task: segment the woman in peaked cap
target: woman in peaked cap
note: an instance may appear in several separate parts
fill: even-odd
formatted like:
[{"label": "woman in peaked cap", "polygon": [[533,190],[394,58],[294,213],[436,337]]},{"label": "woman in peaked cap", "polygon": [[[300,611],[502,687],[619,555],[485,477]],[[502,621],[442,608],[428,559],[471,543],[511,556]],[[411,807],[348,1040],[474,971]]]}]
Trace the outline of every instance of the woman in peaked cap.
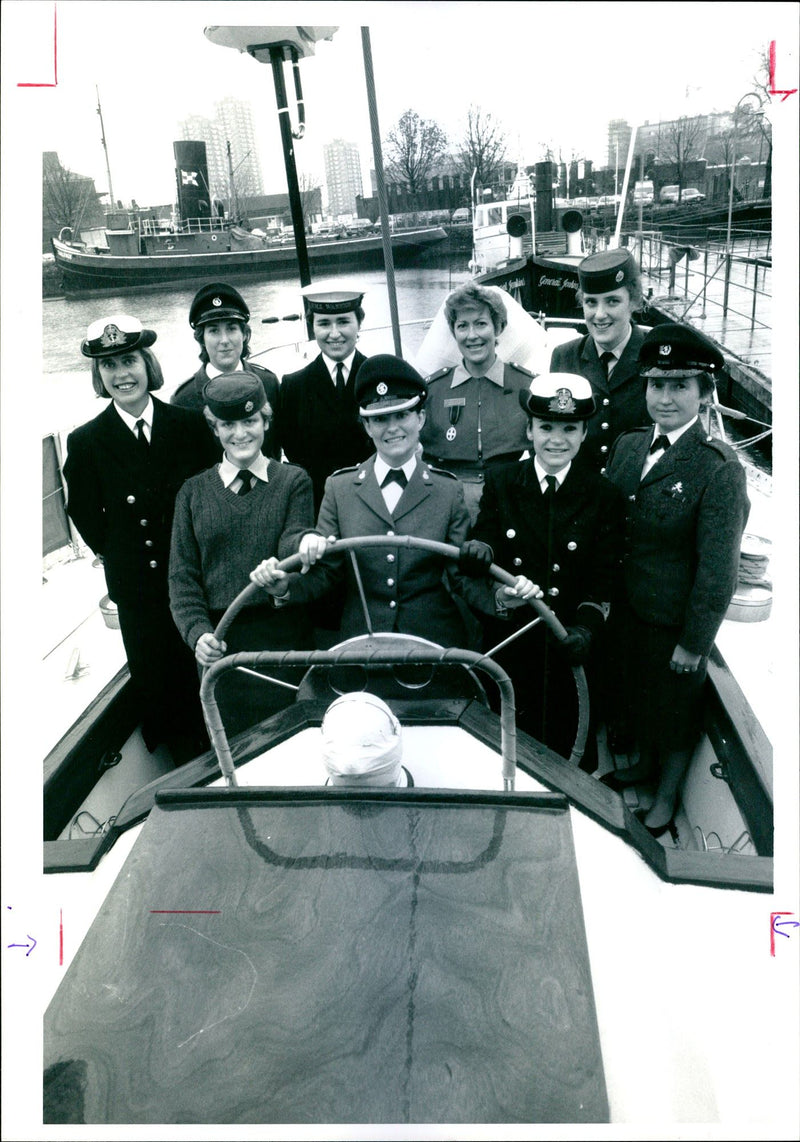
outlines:
[{"label": "woman in peaked cap", "polygon": [[[333,474],[327,481],[315,531],[298,538],[300,555],[309,573],[288,576],[276,570],[273,559],[255,569],[252,579],[286,602],[297,603],[320,596],[344,580],[345,597],[340,636],[347,638],[368,632],[361,604],[359,586],[350,563],[340,557],[318,562],[326,551],[329,537],[348,538],[365,535],[413,535],[462,547],[467,537],[469,519],[460,482],[449,474],[432,468],[419,455],[419,433],[425,421],[426,383],[412,366],[393,355],[369,357],[359,372],[355,393],[364,427],[376,450],[368,460]],[[463,646],[468,641],[463,619],[442,574],[447,570],[449,586],[458,591],[461,579],[440,555],[416,549],[369,548],[358,554],[358,567],[373,630],[414,635],[448,646]]]},{"label": "woman in peaked cap", "polygon": [[315,510],[319,509],[327,477],[336,470],[365,460],[373,449],[360,421],[355,395],[356,380],[366,358],[357,348],[359,331],[364,318],[363,289],[331,281],[309,286],[302,291],[306,310],[311,318],[313,334],[320,352],[306,367],[283,377],[280,389],[280,408],[282,442],[287,459],[305,469],[313,481]]},{"label": "woman in peaked cap", "polygon": [[[536,377],[518,398],[527,422],[526,438],[532,454],[527,460],[490,469],[471,541],[485,547],[497,565],[520,573],[539,586],[542,597],[567,629],[567,642],[556,642],[541,624],[519,637],[496,656],[514,681],[519,727],[567,758],[576,738],[578,708],[572,665],[590,665],[614,600],[622,547],[622,496],[584,459],[582,451],[595,402],[589,382],[579,374],[549,373]],[[532,619],[528,610],[515,609],[519,602],[491,595],[485,582],[474,579],[465,586],[466,599],[484,613],[485,649],[489,650]],[[597,763],[593,720],[581,767],[592,772]]]},{"label": "woman in peaked cap", "polygon": [[152,349],[157,334],[129,315],[115,315],[91,323],[80,349],[91,361],[93,390],[109,404],[96,418],[69,434],[64,468],[70,517],[87,545],[102,559],[110,598],[116,603],[131,679],[137,693],[145,743],[151,751],[161,742],[168,746],[176,763],[185,762],[207,747],[193,662],[178,634],[169,612],[167,584],[170,533],[175,497],[185,480],[211,463],[215,449],[201,415],[167,405],[151,395],[164,385],[161,369]]},{"label": "woman in peaked cap", "polygon": [[646,335],[639,358],[652,425],[620,436],[608,464],[608,477],[624,494],[627,507],[627,533],[623,569],[625,605],[618,634],[627,708],[632,712],[640,756],[634,768],[609,775],[606,782],[616,789],[657,779],[655,798],[643,821],[653,834],[675,833],[674,816],[681,784],[701,732],[702,694],[708,656],[736,586],[740,544],[749,509],[744,471],[735,452],[726,444],[707,435],[699,419],[700,408],[710,397],[725,361],[712,341],[688,326],[669,323],[656,327]]},{"label": "woman in peaked cap", "polygon": [[645,335],[643,329],[633,321],[633,316],[643,305],[641,275],[635,259],[627,249],[612,249],[588,256],[578,265],[579,289],[578,294],[588,331],[586,335],[557,346],[552,353],[550,371],[580,374],[589,381],[596,399],[597,408],[589,422],[584,455],[599,471],[605,471],[611,447],[620,433],[649,422],[638,366],[638,354]]},{"label": "woman in peaked cap", "polygon": [[264,454],[278,460],[281,456],[281,442],[279,438],[279,423],[275,416],[278,397],[278,379],[272,371],[249,361],[251,333],[249,308],[241,294],[233,287],[225,283],[209,283],[197,291],[190,308],[189,322],[194,332],[194,337],[200,346],[201,368],[177,389],[170,400],[172,404],[201,411],[204,406],[203,389],[212,377],[237,371],[246,371],[258,377],[263,387],[265,401],[269,402],[273,410],[273,416],[262,447]]}]

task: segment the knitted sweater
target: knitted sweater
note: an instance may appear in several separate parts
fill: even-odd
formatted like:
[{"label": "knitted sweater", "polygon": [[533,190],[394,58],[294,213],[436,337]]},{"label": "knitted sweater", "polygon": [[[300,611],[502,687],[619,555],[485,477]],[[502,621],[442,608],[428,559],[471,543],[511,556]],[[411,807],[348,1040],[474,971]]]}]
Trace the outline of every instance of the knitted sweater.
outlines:
[{"label": "knitted sweater", "polygon": [[[309,476],[299,467],[268,460],[268,482],[256,480],[248,496],[239,496],[224,487],[215,466],[186,481],[176,499],[169,564],[169,588],[170,606],[175,623],[188,646],[193,650],[200,635],[214,631],[211,612],[224,610],[250,582],[249,574],[260,561],[273,555],[284,559],[297,549],[289,539],[314,526],[312,486]],[[267,605],[269,596],[265,595],[253,605]]]}]

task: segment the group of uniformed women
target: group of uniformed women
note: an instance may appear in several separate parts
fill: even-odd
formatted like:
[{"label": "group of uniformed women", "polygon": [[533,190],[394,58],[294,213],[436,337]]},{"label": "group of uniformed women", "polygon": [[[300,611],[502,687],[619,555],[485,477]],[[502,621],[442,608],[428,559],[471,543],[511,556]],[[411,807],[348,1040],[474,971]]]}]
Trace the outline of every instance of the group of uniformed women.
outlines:
[{"label": "group of uniformed women", "polygon": [[[506,313],[499,292],[471,283],[449,296],[445,313],[463,361],[424,380],[408,363],[392,355],[364,358],[356,348],[363,294],[314,287],[306,292],[320,354],[308,367],[283,379],[248,363],[249,313],[241,294],[220,282],[202,288],[189,315],[201,350],[202,367],[166,405],[151,394],[164,382],[150,347],[157,336],[126,315],[93,322],[81,349],[92,361],[94,389],[112,402],[99,416],[70,435],[65,470],[70,515],[87,544],[103,559],[109,592],[119,608],[121,629],[150,749],[163,740],[180,764],[201,740],[196,669],[234,649],[313,646],[311,602],[343,592],[339,639],[366,632],[360,596],[365,595],[371,629],[418,635],[448,646],[466,643],[465,615],[479,614],[485,650],[528,621],[520,608],[531,597],[544,597],[568,631],[562,643],[533,628],[499,656],[515,682],[519,725],[563,756],[569,754],[577,718],[570,666],[585,664],[611,738],[634,737],[638,763],[604,779],[614,787],[653,780],[657,789],[644,823],[656,836],[670,828],[680,783],[699,731],[699,701],[707,656],[734,590],[739,546],[748,508],[743,470],[731,448],[706,436],[698,417],[724,361],[713,343],[687,326],[663,325],[645,334],[631,320],[641,298],[638,270],[626,250],[587,257],[578,272],[588,334],[554,351],[550,372],[536,376],[496,356]],[[456,544],[462,555],[457,567],[418,550],[373,548],[359,558],[360,584],[348,559],[322,558],[330,538],[372,534],[415,535]],[[238,683],[222,703],[234,731],[262,718],[290,699],[265,699],[261,683],[246,694]],[[223,644],[213,634],[221,612],[251,579],[266,589],[262,601],[241,613]],[[517,574],[515,585],[494,590],[480,574],[492,560]],[[286,577],[277,561],[299,549],[303,572]],[[592,733],[583,768],[597,768]]]}]

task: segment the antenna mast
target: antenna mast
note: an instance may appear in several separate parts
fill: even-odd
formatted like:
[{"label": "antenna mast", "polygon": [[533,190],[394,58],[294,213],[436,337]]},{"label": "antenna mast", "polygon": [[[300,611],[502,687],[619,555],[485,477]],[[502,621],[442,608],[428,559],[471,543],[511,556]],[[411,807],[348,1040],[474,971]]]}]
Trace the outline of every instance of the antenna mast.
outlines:
[{"label": "antenna mast", "polygon": [[99,90],[96,85],[97,101],[97,113],[100,119],[101,129],[101,140],[105,155],[109,189],[110,207],[113,211],[116,203],[113,192],[111,174],[106,140],[105,136],[102,112],[99,94]]}]

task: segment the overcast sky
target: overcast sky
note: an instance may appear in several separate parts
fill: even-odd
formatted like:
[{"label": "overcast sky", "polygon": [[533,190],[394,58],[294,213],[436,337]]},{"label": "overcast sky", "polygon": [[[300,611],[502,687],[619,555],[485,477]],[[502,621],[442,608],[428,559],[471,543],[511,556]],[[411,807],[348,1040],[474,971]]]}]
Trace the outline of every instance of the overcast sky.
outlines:
[{"label": "overcast sky", "polygon": [[[361,22],[370,24],[382,136],[408,107],[440,124],[455,143],[462,134],[467,108],[473,103],[494,114],[508,133],[510,157],[538,161],[545,143],[604,165],[608,120],[622,117],[633,123],[729,109],[752,87],[760,52],[775,39],[780,70],[796,71],[796,4],[647,3],[195,3],[66,1],[58,4],[58,87],[25,89],[25,135],[42,150],[55,150],[69,168],[93,176],[99,189],[108,188],[94,88],[100,91],[115,197],[145,205],[172,201],[174,190],[172,146],[179,120],[190,114],[212,115],[214,101],[228,94],[251,102],[267,192],[286,190],[271,68],[239,52],[211,44],[202,32],[205,25],[324,21],[339,28],[301,67],[307,111],[307,136],[295,147],[300,170],[323,177],[322,144],[339,136],[360,145],[367,194],[371,149],[360,32]],[[6,83],[46,82],[52,79],[52,2],[2,3]]]}]

